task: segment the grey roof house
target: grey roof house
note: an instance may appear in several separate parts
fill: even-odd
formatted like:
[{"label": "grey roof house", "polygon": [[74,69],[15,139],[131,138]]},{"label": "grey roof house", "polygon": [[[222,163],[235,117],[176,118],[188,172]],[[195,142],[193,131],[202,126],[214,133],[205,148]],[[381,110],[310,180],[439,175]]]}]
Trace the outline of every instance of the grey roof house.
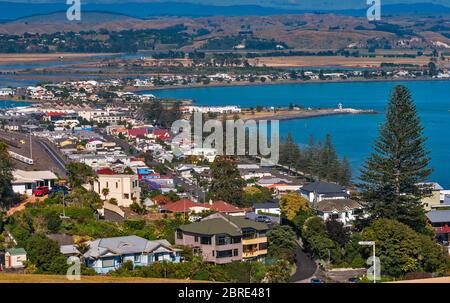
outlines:
[{"label": "grey roof house", "polygon": [[[98,273],[103,274],[118,269],[124,262],[131,261],[134,266],[145,266],[159,261],[180,262],[181,253],[179,249],[173,248],[171,244],[166,240],[157,240],[151,241],[134,235],[130,236],[97,239],[93,241],[85,242],[89,245],[89,250],[83,254],[86,266],[93,268]],[[72,255],[79,250],[73,245],[60,246],[60,250],[63,254]]]},{"label": "grey roof house", "polygon": [[300,190],[301,195],[303,196],[311,202],[318,202],[325,199],[344,199],[349,196],[347,192],[340,186],[338,184],[319,181],[316,181],[303,186]]}]

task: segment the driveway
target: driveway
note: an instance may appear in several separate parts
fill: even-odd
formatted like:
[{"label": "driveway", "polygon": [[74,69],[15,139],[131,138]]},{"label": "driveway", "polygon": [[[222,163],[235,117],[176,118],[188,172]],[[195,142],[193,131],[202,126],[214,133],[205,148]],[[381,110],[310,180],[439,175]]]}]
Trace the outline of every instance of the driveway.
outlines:
[{"label": "driveway", "polygon": [[292,276],[290,281],[293,282],[297,282],[308,279],[314,276],[315,273],[317,269],[317,265],[315,261],[299,246],[298,246],[296,250],[296,267],[297,267],[296,271],[293,276]]}]

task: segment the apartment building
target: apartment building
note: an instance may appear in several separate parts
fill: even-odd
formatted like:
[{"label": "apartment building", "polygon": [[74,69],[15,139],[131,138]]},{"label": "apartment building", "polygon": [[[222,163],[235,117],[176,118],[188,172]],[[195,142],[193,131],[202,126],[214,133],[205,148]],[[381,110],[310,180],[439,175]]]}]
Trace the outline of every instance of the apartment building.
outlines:
[{"label": "apartment building", "polygon": [[239,217],[231,216],[219,213],[216,213],[204,218],[199,222],[181,226],[177,229],[174,242],[178,245],[192,246],[197,253],[202,254],[204,261],[220,264],[229,263],[233,261],[243,261],[264,260],[267,254],[267,239],[266,234],[268,230],[268,225]]},{"label": "apartment building", "polygon": [[[139,185],[138,175],[124,174],[120,174],[112,173],[110,174],[98,174],[97,179],[94,183],[94,191],[98,193],[102,197],[108,200],[112,198],[116,199],[118,206],[128,207],[135,201],[139,201],[141,189]],[[108,193],[105,197],[104,193]],[[108,189],[105,192],[104,189]]]}]

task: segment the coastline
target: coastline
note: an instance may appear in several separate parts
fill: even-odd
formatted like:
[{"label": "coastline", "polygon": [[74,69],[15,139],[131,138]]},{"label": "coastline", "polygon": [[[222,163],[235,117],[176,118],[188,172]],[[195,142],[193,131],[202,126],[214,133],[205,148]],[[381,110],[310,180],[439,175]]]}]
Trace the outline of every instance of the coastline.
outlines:
[{"label": "coastline", "polygon": [[334,80],[312,80],[306,81],[292,80],[288,80],[268,82],[236,82],[224,84],[224,83],[197,84],[185,85],[181,86],[181,85],[152,86],[144,87],[125,87],[124,91],[136,92],[137,93],[150,91],[167,90],[203,88],[222,87],[230,87],[253,86],[283,85],[284,84],[316,84],[339,83],[353,83],[376,82],[407,82],[430,81],[450,81],[450,79],[417,78],[412,79],[410,78],[399,78],[395,79],[367,79],[345,80],[338,79]]},{"label": "coastline", "polygon": [[331,109],[315,109],[309,110],[291,111],[287,111],[263,114],[257,115],[256,112],[254,116],[250,114],[240,115],[241,119],[245,120],[253,120],[257,121],[262,120],[280,120],[282,121],[289,120],[306,119],[311,118],[331,116],[338,115],[348,115],[371,114],[380,114],[374,110],[361,110],[355,109],[345,108],[341,110]]}]

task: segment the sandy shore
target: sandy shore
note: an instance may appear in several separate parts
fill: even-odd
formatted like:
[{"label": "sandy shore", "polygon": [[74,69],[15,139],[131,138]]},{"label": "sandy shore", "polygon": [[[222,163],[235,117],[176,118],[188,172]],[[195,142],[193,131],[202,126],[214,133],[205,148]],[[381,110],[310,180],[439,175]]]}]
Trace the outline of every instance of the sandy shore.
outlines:
[{"label": "sandy shore", "polygon": [[377,114],[377,112],[373,110],[366,110],[350,109],[350,108],[339,110],[326,108],[328,109],[295,110],[283,110],[275,112],[256,112],[253,114],[249,112],[246,112],[240,115],[240,119],[247,120],[251,119],[256,120],[281,120],[302,119],[334,115],[360,114]]}]

